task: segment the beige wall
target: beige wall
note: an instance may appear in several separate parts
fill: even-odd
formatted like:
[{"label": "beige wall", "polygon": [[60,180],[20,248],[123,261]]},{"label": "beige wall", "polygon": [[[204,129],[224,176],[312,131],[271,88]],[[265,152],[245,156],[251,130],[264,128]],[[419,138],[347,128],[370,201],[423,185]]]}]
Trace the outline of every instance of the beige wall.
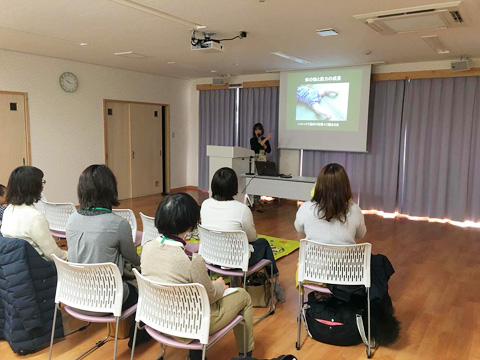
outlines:
[{"label": "beige wall", "polygon": [[[24,92],[28,93],[29,103],[32,163],[44,171],[47,182],[45,193],[48,199],[54,201],[67,201],[77,203],[76,188],[78,177],[83,169],[92,163],[104,163],[103,99],[111,99],[171,104],[171,138],[171,161],[172,167],[171,188],[187,185],[187,153],[185,144],[188,143],[190,126],[188,122],[190,103],[191,86],[190,81],[53,58],[0,50],[0,90]],[[59,87],[59,76],[66,71],[73,72],[79,80],[79,89],[74,93],[66,93]]]}]

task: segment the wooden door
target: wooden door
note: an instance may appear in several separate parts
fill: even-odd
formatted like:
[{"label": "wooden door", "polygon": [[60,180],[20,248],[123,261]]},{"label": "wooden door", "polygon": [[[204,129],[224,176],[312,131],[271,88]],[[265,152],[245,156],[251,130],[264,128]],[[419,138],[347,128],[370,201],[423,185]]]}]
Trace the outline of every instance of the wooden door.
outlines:
[{"label": "wooden door", "polygon": [[29,159],[28,124],[26,116],[26,94],[10,93],[4,93],[0,92],[0,132],[1,136],[0,141],[0,184],[7,185],[9,176],[13,169],[22,165],[29,165]]},{"label": "wooden door", "polygon": [[161,193],[163,189],[162,141],[162,106],[158,105],[130,103],[130,110],[131,150],[132,150],[131,167],[132,191],[132,197],[136,197],[154,194]]},{"label": "wooden door", "polygon": [[130,156],[131,158],[130,140],[129,111],[129,104],[122,102],[114,102],[106,101],[104,106],[105,116],[105,121],[106,163],[117,177],[119,199],[126,199],[132,197],[131,177]]}]

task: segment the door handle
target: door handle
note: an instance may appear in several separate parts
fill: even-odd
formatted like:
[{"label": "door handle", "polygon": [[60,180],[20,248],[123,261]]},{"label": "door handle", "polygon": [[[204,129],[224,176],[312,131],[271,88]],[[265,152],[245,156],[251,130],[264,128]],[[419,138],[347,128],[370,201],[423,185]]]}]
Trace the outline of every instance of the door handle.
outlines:
[{"label": "door handle", "polygon": [[135,154],[133,150],[132,151],[132,159],[136,158],[135,157]]}]

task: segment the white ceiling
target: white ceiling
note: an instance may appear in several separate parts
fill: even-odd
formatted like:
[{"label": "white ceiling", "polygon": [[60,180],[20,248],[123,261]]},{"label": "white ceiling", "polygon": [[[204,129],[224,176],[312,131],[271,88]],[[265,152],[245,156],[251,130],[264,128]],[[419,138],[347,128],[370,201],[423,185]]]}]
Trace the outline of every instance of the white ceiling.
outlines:
[{"label": "white ceiling", "polygon": [[[352,15],[444,2],[443,0],[275,0],[177,0],[136,0],[144,4],[196,23],[208,26],[208,31],[217,33],[216,38],[236,36],[241,29],[249,32],[246,39],[223,42],[225,53],[207,53],[190,50],[191,31],[188,26],[124,6],[109,0],[0,0],[0,48],[10,50],[49,56],[181,78],[199,78],[227,74],[238,75],[262,73],[268,70],[347,65],[383,61],[387,64],[455,59],[464,54],[474,58],[480,57],[480,0],[463,0],[467,24],[463,27],[398,35],[382,36],[355,19]],[[451,53],[438,55],[419,37],[436,33]],[[303,65],[272,55],[276,50],[308,60],[311,64]],[[331,37],[319,37],[314,30],[330,27],[336,29],[340,35]],[[136,59],[113,56],[115,52],[133,51],[148,57]],[[88,46],[79,46],[84,41]],[[370,56],[364,53],[371,50]]]}]

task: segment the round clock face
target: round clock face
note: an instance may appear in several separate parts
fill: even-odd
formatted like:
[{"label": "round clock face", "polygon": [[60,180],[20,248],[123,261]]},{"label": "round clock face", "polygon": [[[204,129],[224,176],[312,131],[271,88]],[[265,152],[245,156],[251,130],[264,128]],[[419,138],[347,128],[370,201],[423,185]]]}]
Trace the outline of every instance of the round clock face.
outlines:
[{"label": "round clock face", "polygon": [[78,80],[76,76],[73,73],[69,72],[64,72],[60,77],[60,84],[63,90],[67,92],[74,92],[77,90],[78,86]]}]

